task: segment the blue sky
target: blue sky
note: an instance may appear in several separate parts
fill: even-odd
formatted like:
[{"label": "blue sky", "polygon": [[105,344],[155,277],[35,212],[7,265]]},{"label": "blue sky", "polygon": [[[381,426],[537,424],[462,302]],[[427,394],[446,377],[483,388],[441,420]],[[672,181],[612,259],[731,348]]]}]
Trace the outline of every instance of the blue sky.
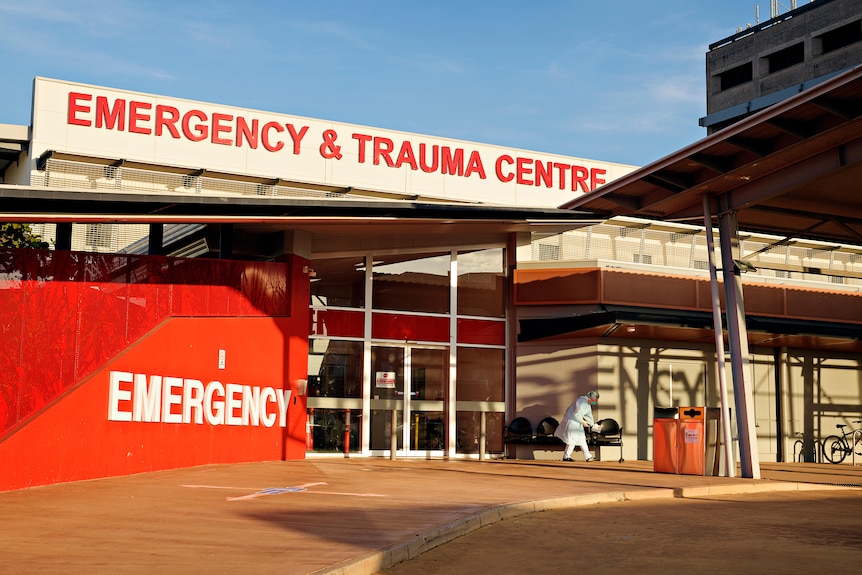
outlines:
[{"label": "blue sky", "polygon": [[767,0],[608,0],[600,3],[583,0],[473,0],[393,1],[387,0],[175,1],[148,0],[0,0],[0,124],[29,124],[33,77],[40,76],[249,108],[626,164],[645,165],[705,136],[696,121],[705,114],[705,55],[709,44],[735,33],[739,27],[754,22],[759,1],[762,22],[770,17]]}]

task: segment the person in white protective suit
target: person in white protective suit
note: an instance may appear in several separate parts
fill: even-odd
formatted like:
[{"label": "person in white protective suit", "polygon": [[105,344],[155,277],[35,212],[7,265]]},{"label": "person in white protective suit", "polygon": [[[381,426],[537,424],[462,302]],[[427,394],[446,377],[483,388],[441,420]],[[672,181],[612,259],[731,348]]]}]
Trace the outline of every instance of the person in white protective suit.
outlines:
[{"label": "person in white protective suit", "polygon": [[578,397],[567,409],[561,423],[555,431],[554,435],[562,440],[566,445],[562,461],[573,461],[572,456],[575,447],[580,447],[587,462],[591,461],[595,458],[593,453],[589,451],[585,430],[586,427],[597,433],[601,431],[601,426],[597,425],[592,414],[592,406],[597,403],[599,396],[598,391],[590,391],[586,395]]}]

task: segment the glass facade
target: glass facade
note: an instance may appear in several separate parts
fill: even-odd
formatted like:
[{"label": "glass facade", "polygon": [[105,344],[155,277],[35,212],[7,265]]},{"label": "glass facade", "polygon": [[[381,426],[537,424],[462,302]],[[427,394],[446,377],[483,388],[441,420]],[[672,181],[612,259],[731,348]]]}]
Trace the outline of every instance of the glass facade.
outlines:
[{"label": "glass facade", "polygon": [[308,408],[310,453],[357,452],[368,455],[390,455],[393,447],[400,456],[476,455],[484,437],[486,453],[502,452],[502,425],[505,411],[507,270],[502,246],[464,252],[421,252],[312,260],[311,267],[317,272],[311,286],[311,325],[309,343]]},{"label": "glass facade", "polygon": [[376,309],[447,314],[450,309],[450,262],[451,258],[449,253],[432,253],[382,258],[373,262],[372,305]]},{"label": "glass facade", "polygon": [[309,349],[309,364],[308,395],[314,397],[333,397],[356,398],[361,397],[362,387],[362,342],[347,341],[318,338],[310,342]]},{"label": "glass facade", "polygon": [[478,453],[483,426],[487,452],[500,452],[503,448],[502,440],[503,432],[503,413],[488,410],[487,407],[504,401],[505,395],[505,349],[462,347],[458,349],[457,360],[459,368],[459,376],[456,384],[458,436],[458,451],[465,453]]},{"label": "glass facade", "polygon": [[465,315],[501,318],[505,316],[506,273],[504,255],[504,250],[500,248],[474,251],[458,254],[458,286],[457,290],[458,306],[458,315]]},{"label": "glass facade", "polygon": [[357,258],[337,258],[339,259],[316,260],[312,263],[317,277],[312,278],[311,289],[312,306],[331,306],[353,308],[362,308],[365,304],[365,285],[364,260]]}]

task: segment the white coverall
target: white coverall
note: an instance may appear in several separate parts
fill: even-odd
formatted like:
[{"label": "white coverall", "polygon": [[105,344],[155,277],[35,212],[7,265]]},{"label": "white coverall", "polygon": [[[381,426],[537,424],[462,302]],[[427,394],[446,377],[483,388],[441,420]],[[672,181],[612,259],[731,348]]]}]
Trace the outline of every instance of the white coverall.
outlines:
[{"label": "white coverall", "polygon": [[595,427],[590,401],[586,396],[580,396],[567,408],[562,421],[555,431],[554,435],[562,440],[566,445],[564,457],[570,458],[576,446],[581,448],[586,460],[591,460],[595,456],[589,449],[586,437],[584,425],[586,422],[591,428]]}]

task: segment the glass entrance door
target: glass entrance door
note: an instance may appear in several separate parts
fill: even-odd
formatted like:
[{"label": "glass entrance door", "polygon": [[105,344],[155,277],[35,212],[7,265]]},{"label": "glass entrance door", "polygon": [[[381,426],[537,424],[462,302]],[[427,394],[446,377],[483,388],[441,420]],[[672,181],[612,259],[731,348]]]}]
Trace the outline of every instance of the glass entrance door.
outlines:
[{"label": "glass entrance door", "polygon": [[397,453],[404,455],[435,454],[442,455],[446,445],[445,403],[449,376],[449,348],[435,348],[412,346],[371,346],[371,405],[370,446],[373,451],[389,451],[392,444],[394,435]]},{"label": "glass entrance door", "polygon": [[426,453],[430,451],[442,453],[446,446],[445,397],[448,388],[449,360],[448,349],[411,348],[409,352],[410,362],[410,393],[405,405],[405,413],[409,414],[409,445],[411,451]]}]

